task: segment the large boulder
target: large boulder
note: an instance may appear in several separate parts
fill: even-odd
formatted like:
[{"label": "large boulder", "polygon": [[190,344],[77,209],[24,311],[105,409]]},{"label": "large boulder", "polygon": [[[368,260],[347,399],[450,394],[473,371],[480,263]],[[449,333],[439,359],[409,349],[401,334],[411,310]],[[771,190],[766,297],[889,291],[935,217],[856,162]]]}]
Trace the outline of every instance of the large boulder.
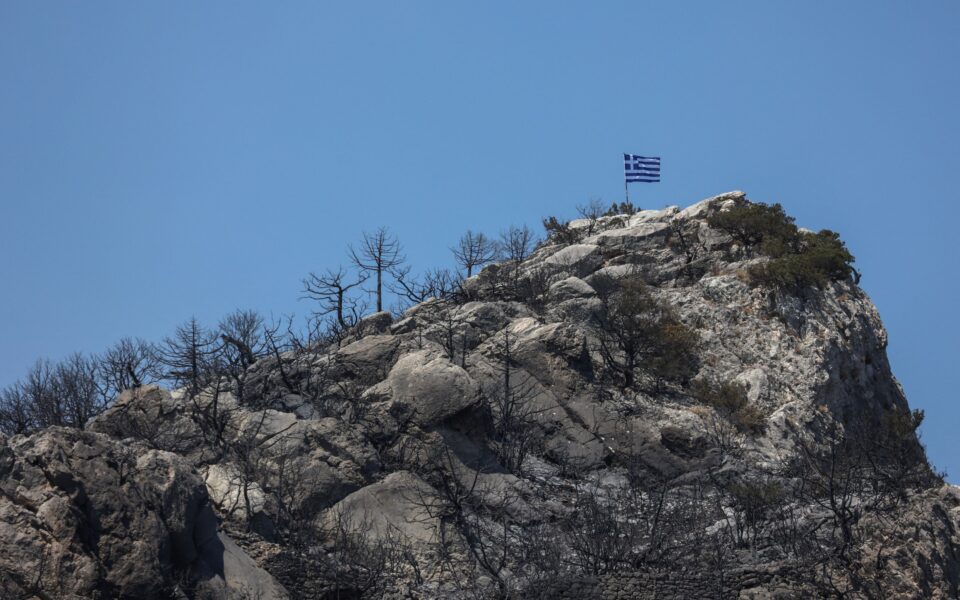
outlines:
[{"label": "large boulder", "polygon": [[367,391],[369,397],[387,397],[391,399],[395,412],[409,412],[412,421],[421,426],[435,425],[477,403],[479,399],[479,386],[464,369],[454,364],[435,350],[427,349],[409,353],[396,362],[385,381]]},{"label": "large boulder", "polygon": [[578,277],[582,277],[593,272],[601,265],[603,260],[600,247],[596,244],[574,244],[562,248],[550,256],[544,261],[545,265],[562,270]]},{"label": "large boulder", "polygon": [[416,544],[428,544],[436,541],[440,532],[440,522],[436,515],[431,514],[431,508],[438,504],[437,491],[416,475],[407,471],[397,471],[389,475],[381,481],[366,487],[348,496],[324,513],[322,523],[326,529],[342,528],[348,531],[361,531],[373,540],[382,539],[391,536],[399,536],[402,540]]},{"label": "large boulder", "polygon": [[348,423],[332,417],[301,419],[297,413],[266,409],[258,410],[238,404],[230,394],[219,394],[218,399],[224,426],[219,443],[235,449],[225,455],[221,447],[200,430],[204,406],[213,400],[208,393],[189,400],[179,393],[172,394],[154,385],[122,393],[115,405],[94,420],[91,427],[112,437],[180,450],[201,472],[214,508],[220,517],[238,522],[243,526],[254,524],[260,533],[272,532],[278,508],[275,498],[279,494],[289,510],[318,510],[327,507],[369,482],[381,467],[377,451],[363,433]]},{"label": "large boulder", "polygon": [[346,422],[330,417],[306,420],[297,418],[294,414],[267,409],[260,411],[241,410],[237,416],[238,428],[227,437],[240,451],[234,455],[242,459],[245,448],[250,450],[247,461],[215,463],[202,468],[209,494],[220,517],[234,520],[243,525],[251,525],[259,532],[270,537],[278,511],[277,503],[282,502],[287,511],[310,513],[328,507],[350,493],[369,483],[382,466],[377,451],[363,434]]},{"label": "large boulder", "polygon": [[372,384],[384,377],[397,357],[401,339],[392,335],[384,335],[376,334],[367,336],[340,349],[335,356],[335,374],[342,377],[352,377]]},{"label": "large boulder", "polygon": [[551,284],[548,291],[549,303],[547,309],[549,316],[558,321],[567,321],[583,323],[597,322],[603,311],[603,304],[592,287],[584,281],[576,277],[570,277]]}]

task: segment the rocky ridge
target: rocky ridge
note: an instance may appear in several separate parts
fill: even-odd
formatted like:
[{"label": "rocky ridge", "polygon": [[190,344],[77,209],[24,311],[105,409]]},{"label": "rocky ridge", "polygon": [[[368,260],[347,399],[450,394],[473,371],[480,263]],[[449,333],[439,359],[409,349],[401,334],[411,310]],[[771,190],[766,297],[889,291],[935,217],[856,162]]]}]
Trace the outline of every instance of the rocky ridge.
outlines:
[{"label": "rocky ridge", "polygon": [[[709,224],[709,216],[747,202],[742,192],[732,192],[692,205],[570,222],[567,240],[548,239],[520,264],[495,263],[465,282],[457,298],[428,300],[397,316],[373,314],[340,341],[259,358],[237,384],[219,384],[193,393],[146,386],[125,392],[83,432],[58,428],[3,440],[0,452],[0,591],[21,598],[256,598],[477,597],[954,598],[960,593],[960,492],[931,475],[911,429],[901,430],[911,411],[886,359],[887,336],[875,307],[851,278],[798,295],[752,285],[748,270],[768,260]],[[696,338],[696,360],[689,375],[625,387],[610,373],[618,360],[603,324],[624,281],[642,281],[644,293]],[[693,391],[726,385],[745,396],[735,413]],[[850,493],[822,492],[827,472]]]}]

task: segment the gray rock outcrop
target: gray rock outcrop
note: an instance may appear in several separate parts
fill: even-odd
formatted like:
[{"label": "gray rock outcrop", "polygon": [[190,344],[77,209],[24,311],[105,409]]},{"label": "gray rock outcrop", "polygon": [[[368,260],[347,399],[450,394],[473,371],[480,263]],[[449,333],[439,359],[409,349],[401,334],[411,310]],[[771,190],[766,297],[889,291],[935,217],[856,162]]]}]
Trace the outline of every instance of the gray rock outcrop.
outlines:
[{"label": "gray rock outcrop", "polygon": [[79,598],[170,598],[197,589],[217,590],[222,598],[245,598],[249,591],[266,598],[286,598],[286,591],[226,536],[217,531],[217,520],[209,505],[206,488],[184,459],[171,453],[120,443],[100,434],[53,427],[31,437],[0,438],[0,545],[4,550],[0,563],[0,589],[4,597]]}]

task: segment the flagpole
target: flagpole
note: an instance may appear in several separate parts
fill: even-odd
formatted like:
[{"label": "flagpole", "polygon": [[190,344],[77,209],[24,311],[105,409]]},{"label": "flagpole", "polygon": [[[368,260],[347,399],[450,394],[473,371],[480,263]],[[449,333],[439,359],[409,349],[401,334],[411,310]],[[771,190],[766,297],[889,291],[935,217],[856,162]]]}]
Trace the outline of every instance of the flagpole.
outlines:
[{"label": "flagpole", "polygon": [[630,205],[629,194],[629,186],[628,167],[630,163],[631,156],[625,153],[624,156],[625,161],[624,178],[625,204]]}]

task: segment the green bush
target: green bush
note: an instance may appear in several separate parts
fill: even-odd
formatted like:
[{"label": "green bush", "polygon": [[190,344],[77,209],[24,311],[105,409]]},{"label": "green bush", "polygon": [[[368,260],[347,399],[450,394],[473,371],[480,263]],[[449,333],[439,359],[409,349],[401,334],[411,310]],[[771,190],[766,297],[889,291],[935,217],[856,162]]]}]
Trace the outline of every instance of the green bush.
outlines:
[{"label": "green bush", "polygon": [[641,378],[650,383],[655,390],[661,389],[666,382],[685,384],[696,374],[698,367],[698,337],[696,333],[683,325],[669,308],[652,296],[644,283],[638,279],[627,279],[619,283],[615,290],[607,290],[603,296],[606,306],[606,313],[602,323],[601,351],[606,365],[611,372],[618,374],[625,387],[632,388]]},{"label": "green bush", "polygon": [[854,271],[852,265],[854,258],[834,231],[823,230],[816,234],[800,231],[779,204],[745,203],[708,217],[708,224],[727,233],[745,248],[754,249],[772,259],[767,263],[750,269],[749,274],[753,284],[798,294],[809,287],[821,287],[830,281],[838,281],[848,278]]},{"label": "green bush", "polygon": [[708,217],[708,223],[711,227],[722,230],[743,246],[748,248],[757,247],[765,254],[771,256],[780,256],[795,248],[798,240],[798,231],[793,218],[786,215],[780,204],[768,205],[761,203],[743,203],[735,206],[729,210],[717,213]]},{"label": "green bush", "polygon": [[848,278],[853,272],[852,262],[854,258],[836,233],[828,230],[823,230],[816,234],[810,233],[802,233],[799,251],[774,258],[765,264],[752,267],[749,272],[752,282],[758,285],[790,292],[798,293],[809,287],[822,287],[830,281],[839,281]]}]

